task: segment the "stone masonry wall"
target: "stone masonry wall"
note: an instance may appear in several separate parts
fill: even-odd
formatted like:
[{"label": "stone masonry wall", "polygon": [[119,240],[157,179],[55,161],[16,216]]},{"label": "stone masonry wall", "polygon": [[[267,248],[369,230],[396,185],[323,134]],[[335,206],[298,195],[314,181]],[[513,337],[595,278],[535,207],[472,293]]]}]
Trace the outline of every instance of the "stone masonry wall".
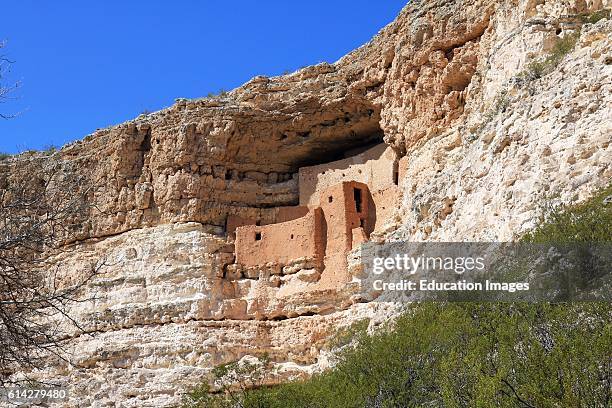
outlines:
[{"label": "stone masonry wall", "polygon": [[[181,393],[208,379],[213,366],[269,353],[276,382],[310,375],[330,365],[325,344],[335,331],[361,319],[370,319],[372,328],[394,313],[393,308],[361,299],[353,288],[360,275],[354,250],[349,255],[348,267],[322,275],[304,260],[280,269],[262,269],[256,273],[227,269],[233,262],[233,241],[226,239],[225,225],[228,214],[267,224],[276,222],[280,207],[299,205],[297,169],[343,158],[345,152],[384,139],[402,158],[399,192],[402,207],[377,220],[376,240],[512,240],[535,225],[547,206],[579,201],[612,180],[612,81],[612,22],[607,17],[591,25],[580,15],[611,6],[611,0],[414,0],[372,40],[333,64],[323,63],[275,78],[258,77],[223,96],[199,100],[179,100],[171,107],[95,133],[49,157],[31,154],[0,161],[0,186],[10,182],[26,161],[60,160],[97,181],[91,196],[98,208],[84,221],[80,238],[54,257],[65,282],[71,282],[96,262],[107,260],[103,275],[89,284],[82,296],[91,300],[73,305],[73,313],[86,332],[70,331],[65,340],[70,363],[49,360],[49,366],[28,374],[34,378],[72,385],[70,406],[170,407],[180,404]],[[548,75],[529,81],[519,80],[531,61],[544,58],[560,38],[577,32],[577,44]],[[330,237],[346,248],[354,245],[343,237]]]},{"label": "stone masonry wall", "polygon": [[270,262],[285,265],[300,258],[309,258],[322,260],[325,248],[323,237],[323,212],[319,209],[313,209],[305,216],[291,221],[263,226],[252,225],[239,227],[236,231],[235,249],[236,253],[236,262],[247,267],[261,265]]}]

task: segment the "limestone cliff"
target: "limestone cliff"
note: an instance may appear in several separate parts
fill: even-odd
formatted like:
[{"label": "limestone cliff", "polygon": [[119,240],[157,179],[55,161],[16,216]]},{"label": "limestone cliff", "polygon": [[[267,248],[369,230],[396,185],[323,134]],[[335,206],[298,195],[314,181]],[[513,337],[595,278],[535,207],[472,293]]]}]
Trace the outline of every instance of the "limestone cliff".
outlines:
[{"label": "limestone cliff", "polygon": [[[257,77],[227,94],[199,100],[179,100],[171,107],[98,132],[67,146],[50,158],[26,155],[1,162],[0,184],[9,182],[23,161],[60,160],[95,180],[96,189],[89,197],[96,204],[75,241],[55,257],[68,279],[104,258],[107,262],[103,275],[87,288],[96,299],[73,307],[73,312],[87,332],[66,339],[74,364],[59,363],[33,375],[71,383],[74,406],[170,406],[180,401],[180,393],[205,379],[212,366],[267,352],[275,363],[278,380],[311,373],[327,365],[321,350],[334,330],[366,317],[375,323],[391,314],[394,306],[362,302],[350,280],[321,287],[298,267],[287,280],[291,290],[279,291],[279,276],[263,271],[255,276],[227,273],[234,260],[233,240],[226,230],[228,215],[272,224],[282,219],[281,208],[300,204],[299,169],[344,158],[382,141],[393,147],[399,158],[399,196],[370,239],[445,240],[510,240],[533,226],[542,212],[542,203],[580,200],[612,179],[612,95],[612,23],[607,12],[593,24],[588,17],[595,11],[612,7],[610,0],[434,0],[410,2],[397,18],[368,43],[332,64],[318,64],[278,78]],[[576,44],[544,72],[531,76],[532,61],[544,61],[560,40],[576,35]]]}]

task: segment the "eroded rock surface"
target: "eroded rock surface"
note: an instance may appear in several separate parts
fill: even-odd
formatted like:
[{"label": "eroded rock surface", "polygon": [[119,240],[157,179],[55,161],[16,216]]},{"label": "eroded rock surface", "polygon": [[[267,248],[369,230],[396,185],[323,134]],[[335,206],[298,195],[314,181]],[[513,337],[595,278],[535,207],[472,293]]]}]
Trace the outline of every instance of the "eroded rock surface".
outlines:
[{"label": "eroded rock surface", "polygon": [[[285,279],[308,288],[316,279],[303,264],[280,274],[232,275],[233,241],[225,232],[228,214],[268,224],[278,222],[280,207],[299,204],[298,171],[303,166],[330,162],[384,139],[399,155],[400,198],[373,239],[444,240],[510,240],[535,225],[546,202],[565,203],[583,198],[612,179],[611,129],[612,21],[606,17],[592,25],[582,16],[612,5],[609,0],[453,0],[412,1],[397,18],[368,43],[333,64],[318,64],[285,76],[270,78],[258,77],[223,96],[198,100],[178,100],[172,107],[93,134],[60,150],[53,158],[69,161],[96,182],[90,199],[98,205],[85,222],[79,236],[57,260],[69,281],[100,260],[107,260],[103,275],[87,288],[97,299],[74,306],[74,312],[87,332],[67,339],[74,366],[62,364],[34,375],[69,383],[75,388],[70,406],[172,406],[186,389],[205,380],[212,366],[267,352],[273,359],[279,381],[311,373],[327,365],[320,353],[329,337],[339,328],[366,317],[377,323],[393,313],[393,306],[359,302],[353,282],[319,291],[280,291],[278,280]],[[545,57],[560,38],[579,33],[577,44],[550,73],[536,79],[525,79],[530,61]],[[46,160],[24,156],[3,162],[0,183],[7,182],[22,160]]]}]

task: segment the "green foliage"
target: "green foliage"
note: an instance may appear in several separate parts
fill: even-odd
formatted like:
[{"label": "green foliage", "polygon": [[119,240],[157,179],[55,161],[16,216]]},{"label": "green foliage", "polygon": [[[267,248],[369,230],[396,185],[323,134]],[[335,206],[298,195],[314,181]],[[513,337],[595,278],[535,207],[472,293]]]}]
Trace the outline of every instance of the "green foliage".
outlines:
[{"label": "green foliage", "polygon": [[44,146],[42,151],[41,152],[48,155],[55,153],[58,149],[58,147],[52,144],[50,144]]},{"label": "green foliage", "polygon": [[[207,394],[209,407],[268,407],[272,408],[307,407],[356,407],[469,406],[482,407],[551,406],[604,406],[611,396],[607,382],[611,377],[610,356],[612,352],[612,327],[610,323],[610,305],[603,303],[585,303],[572,305],[477,303],[426,303],[412,308],[395,322],[394,329],[362,338],[358,347],[343,351],[335,368],[305,381],[294,382],[274,387],[247,390],[233,399]],[[226,405],[217,405],[224,399]]]},{"label": "green foliage", "polygon": [[510,103],[510,100],[508,96],[507,90],[503,89],[497,95],[490,110],[486,113],[484,123],[487,123],[493,120],[499,113],[503,113],[508,107]]},{"label": "green foliage", "polygon": [[[569,34],[558,40],[549,54],[543,59],[537,60],[529,63],[524,71],[518,74],[517,78],[529,82],[541,78],[554,71],[562,61],[575,47],[580,35],[580,31]],[[483,122],[475,133],[480,133],[486,125],[492,121],[498,114],[504,112],[511,103],[506,90],[504,88],[497,96],[491,108],[485,115]],[[585,14],[579,16],[583,23],[595,23],[604,18],[610,18],[610,9],[604,9],[591,14]],[[474,136],[472,140],[477,139]]]},{"label": "green foliage", "polygon": [[[223,366],[216,371],[215,378],[222,384],[220,393],[211,393],[207,385],[193,391],[185,407],[300,408],[422,407],[544,407],[609,406],[612,399],[612,309],[609,302],[590,302],[558,304],[538,303],[431,303],[413,305],[389,326],[372,335],[365,334],[366,320],[338,332],[333,341],[338,345],[350,345],[339,350],[336,367],[304,381],[296,381],[272,387],[238,386],[239,392],[230,390],[229,384],[244,384],[246,378],[254,386],[253,367],[241,372],[234,366]],[[611,241],[612,209],[610,186],[582,204],[551,210],[537,229],[522,239],[527,242]],[[349,343],[353,337],[359,340],[355,343]]]},{"label": "green foliage", "polygon": [[0,160],[3,160],[8,158],[12,156],[13,155],[7,154],[9,153],[0,152]]},{"label": "green foliage", "polygon": [[553,71],[558,66],[565,56],[569,54],[574,49],[581,32],[577,32],[572,34],[569,34],[557,41],[550,54],[543,60],[534,61],[529,64],[524,72],[520,76],[527,80],[533,80],[541,78]]},{"label": "green foliage", "polygon": [[230,94],[227,91],[222,88],[216,93],[210,92],[206,95],[206,98],[222,97],[226,97]]},{"label": "green foliage", "polygon": [[526,242],[542,243],[549,242],[612,242],[612,202],[606,198],[612,196],[612,185],[583,203],[563,208],[548,208],[542,218],[539,227],[524,236],[522,240]]},{"label": "green foliage", "polygon": [[332,336],[328,342],[327,346],[329,349],[333,349],[340,348],[349,344],[354,340],[357,340],[361,338],[366,334],[369,323],[369,319],[363,319],[353,323],[349,326],[345,328],[340,329]]},{"label": "green foliage", "polygon": [[474,141],[478,138],[477,134],[481,133],[484,128],[488,124],[499,114],[505,112],[510,104],[510,100],[506,89],[502,89],[496,96],[491,107],[487,112],[484,117],[482,123],[479,125],[474,134],[473,134],[467,139],[470,143]]},{"label": "green foliage", "polygon": [[611,10],[609,9],[603,9],[590,14],[582,14],[579,16],[582,22],[585,23],[594,24],[603,19],[609,19],[611,16]]},{"label": "green foliage", "polygon": [[270,368],[270,360],[268,355],[264,354],[258,358],[256,362],[245,361],[228,363],[215,367],[212,372],[213,378],[213,382],[218,388],[218,392],[213,392],[208,384],[204,384],[188,393],[185,397],[183,406],[190,408],[220,408],[241,406],[242,401],[250,401],[248,390],[264,386],[263,385]]}]

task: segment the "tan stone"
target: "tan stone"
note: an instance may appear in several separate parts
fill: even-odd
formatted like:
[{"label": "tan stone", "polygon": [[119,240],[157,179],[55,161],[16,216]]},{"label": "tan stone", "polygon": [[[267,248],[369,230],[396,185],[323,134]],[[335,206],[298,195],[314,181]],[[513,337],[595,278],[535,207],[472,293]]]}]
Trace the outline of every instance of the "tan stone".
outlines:
[{"label": "tan stone", "polygon": [[[54,257],[69,283],[102,258],[109,261],[104,273],[87,287],[84,296],[97,295],[95,300],[74,305],[72,311],[88,335],[70,331],[67,341],[73,366],[60,362],[31,374],[38,378],[65,381],[74,386],[69,406],[170,407],[179,404],[182,391],[204,380],[213,366],[269,352],[279,375],[273,381],[306,376],[330,365],[324,342],[338,329],[366,317],[377,323],[394,314],[395,307],[371,302],[373,295],[355,289],[363,272],[356,246],[365,239],[418,241],[511,240],[536,225],[546,202],[561,204],[585,198],[612,178],[611,22],[606,19],[582,27],[579,42],[551,74],[527,83],[519,79],[529,62],[545,56],[559,38],[582,24],[576,14],[611,6],[610,1],[436,0],[410,2],[397,18],[368,43],[333,64],[324,63],[274,78],[257,77],[223,97],[178,101],[171,107],[92,134],[63,148],[52,158],[66,160],[66,170],[90,175],[97,186],[90,194],[97,207],[82,224],[79,240]],[[337,216],[325,233],[326,250],[323,271],[309,250],[296,255],[279,246],[286,258],[247,268],[231,263],[232,231],[241,228],[262,229],[308,217],[308,206],[320,207],[324,217]],[[51,159],[24,154],[19,158],[0,161],[0,186],[6,185],[24,164]],[[343,182],[361,182],[368,192],[367,218],[349,211],[355,200]],[[311,193],[303,195],[299,179],[317,166],[330,168],[329,175],[313,181]],[[394,149],[366,160],[364,149],[383,140]],[[505,109],[498,109],[501,95],[506,97]],[[345,200],[325,201],[325,194]],[[311,202],[315,190],[323,200]]]}]

